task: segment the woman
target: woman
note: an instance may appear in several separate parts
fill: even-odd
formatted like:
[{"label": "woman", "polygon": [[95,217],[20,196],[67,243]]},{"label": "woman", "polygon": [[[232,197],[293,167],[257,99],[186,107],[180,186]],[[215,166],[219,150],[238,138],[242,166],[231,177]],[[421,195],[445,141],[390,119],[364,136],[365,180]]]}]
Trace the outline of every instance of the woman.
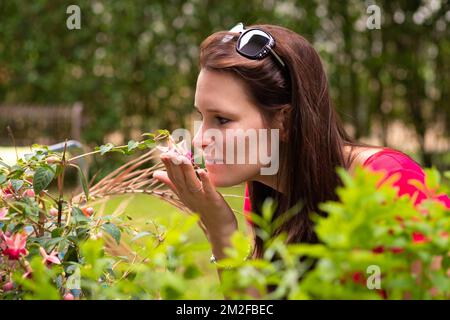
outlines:
[{"label": "woman", "polygon": [[[408,183],[408,179],[424,180],[424,173],[418,164],[401,152],[387,148],[372,147],[355,141],[347,135],[332,105],[326,76],[318,54],[304,38],[292,31],[279,26],[267,25],[256,25],[246,29],[241,24],[227,32],[218,32],[211,35],[201,44],[200,67],[195,96],[195,105],[202,118],[202,124],[194,139],[194,144],[204,150],[207,170],[197,170],[198,176],[189,161],[181,155],[169,152],[160,156],[168,171],[155,172],[154,177],[171,187],[188,207],[199,213],[216,259],[224,258],[224,248],[229,245],[231,235],[238,227],[234,213],[215,188],[236,185],[246,181],[246,194],[245,209],[260,214],[260,206],[266,197],[273,197],[278,205],[275,216],[281,215],[300,201],[304,205],[292,219],[281,226],[277,232],[287,231],[289,242],[317,242],[308,212],[319,212],[318,203],[336,199],[335,189],[340,183],[335,170],[338,165],[352,171],[357,164],[386,172],[386,178],[395,172],[402,173],[396,184],[399,188],[399,195],[410,194],[418,204],[425,196],[417,189]],[[260,163],[242,164],[219,163],[217,156],[210,153],[208,146],[214,145],[215,150],[226,150],[228,140],[219,143],[205,134],[209,129],[221,132],[241,129],[279,129],[279,171],[272,175],[262,175],[260,169],[266,165]],[[256,236],[253,257],[262,257],[263,242]],[[450,199],[443,195],[439,199],[450,208]],[[246,155],[256,151],[247,145]]]}]

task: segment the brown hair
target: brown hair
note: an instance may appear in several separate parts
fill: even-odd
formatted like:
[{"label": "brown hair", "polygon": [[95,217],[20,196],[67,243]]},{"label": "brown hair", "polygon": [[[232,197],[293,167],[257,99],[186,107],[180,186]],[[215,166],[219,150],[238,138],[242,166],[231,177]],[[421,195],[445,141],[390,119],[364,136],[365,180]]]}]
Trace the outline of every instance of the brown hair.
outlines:
[{"label": "brown hair", "polygon": [[[278,114],[282,114],[283,128],[290,139],[280,142],[280,163],[277,184],[282,187],[283,194],[259,182],[249,182],[249,193],[253,212],[260,214],[262,202],[268,197],[273,198],[277,204],[274,218],[299,203],[302,205],[292,219],[283,223],[276,233],[287,232],[287,242],[317,242],[310,214],[314,212],[324,215],[318,208],[319,203],[336,198],[335,189],[341,183],[336,173],[336,167],[340,166],[348,168],[352,160],[344,158],[342,148],[346,145],[352,146],[359,145],[345,131],[331,102],[327,78],[319,56],[309,42],[297,33],[282,27],[271,25],[252,25],[272,34],[276,42],[274,49],[288,67],[286,71],[270,56],[260,60],[251,60],[240,55],[235,49],[237,35],[222,31],[212,34],[201,43],[200,60],[200,67],[210,70],[232,73],[244,80],[250,96],[262,112],[267,122]],[[263,253],[263,242],[257,235],[255,242],[254,257],[261,257]],[[222,42],[224,35],[234,35],[232,41]]]}]

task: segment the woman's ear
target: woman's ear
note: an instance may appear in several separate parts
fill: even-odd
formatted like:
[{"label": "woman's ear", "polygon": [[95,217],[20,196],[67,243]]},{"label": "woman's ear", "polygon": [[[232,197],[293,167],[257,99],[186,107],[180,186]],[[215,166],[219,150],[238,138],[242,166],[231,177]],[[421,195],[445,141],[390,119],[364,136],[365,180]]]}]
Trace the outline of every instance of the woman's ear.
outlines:
[{"label": "woman's ear", "polygon": [[288,139],[289,134],[288,125],[287,127],[288,120],[289,108],[282,108],[275,114],[273,122],[273,127],[277,129],[279,129],[279,133],[280,141],[285,143]]}]

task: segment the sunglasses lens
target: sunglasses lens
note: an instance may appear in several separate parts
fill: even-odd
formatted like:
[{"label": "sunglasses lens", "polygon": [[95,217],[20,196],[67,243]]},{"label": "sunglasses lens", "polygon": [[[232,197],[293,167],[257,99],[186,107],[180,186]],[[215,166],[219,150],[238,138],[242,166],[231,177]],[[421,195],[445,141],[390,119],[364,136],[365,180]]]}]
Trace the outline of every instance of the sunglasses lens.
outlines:
[{"label": "sunglasses lens", "polygon": [[241,37],[239,42],[237,45],[237,49],[242,53],[248,56],[252,57],[256,57],[264,48],[270,41],[270,36],[264,32],[260,30],[249,30],[244,33]]}]

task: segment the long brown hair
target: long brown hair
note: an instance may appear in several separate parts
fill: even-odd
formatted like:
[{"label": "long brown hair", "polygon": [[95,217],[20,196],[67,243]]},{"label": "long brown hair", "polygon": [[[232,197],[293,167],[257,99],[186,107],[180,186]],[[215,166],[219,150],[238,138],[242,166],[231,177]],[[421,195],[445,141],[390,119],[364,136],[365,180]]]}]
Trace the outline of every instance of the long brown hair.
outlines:
[{"label": "long brown hair", "polygon": [[[282,193],[259,182],[249,182],[249,193],[253,212],[261,215],[261,205],[268,196],[274,199],[277,205],[274,218],[300,203],[301,207],[292,219],[283,223],[276,233],[287,232],[287,242],[317,242],[310,214],[314,212],[324,215],[318,208],[319,203],[336,198],[335,189],[341,183],[336,173],[336,166],[349,168],[351,158],[344,159],[343,147],[359,145],[345,131],[331,102],[327,78],[319,56],[309,42],[297,33],[283,27],[271,25],[254,25],[249,27],[256,27],[268,32],[274,37],[276,44],[274,49],[286,64],[287,70],[283,68],[270,56],[260,60],[253,60],[243,57],[235,51],[237,36],[231,41],[223,42],[224,35],[231,35],[225,31],[216,32],[203,41],[200,52],[200,68],[223,72],[230,72],[244,80],[250,97],[261,110],[267,123],[277,115],[282,114],[283,128],[289,138],[280,142],[280,163],[277,184],[281,187]],[[263,253],[263,242],[257,235],[255,242],[254,257],[261,257]]]}]

